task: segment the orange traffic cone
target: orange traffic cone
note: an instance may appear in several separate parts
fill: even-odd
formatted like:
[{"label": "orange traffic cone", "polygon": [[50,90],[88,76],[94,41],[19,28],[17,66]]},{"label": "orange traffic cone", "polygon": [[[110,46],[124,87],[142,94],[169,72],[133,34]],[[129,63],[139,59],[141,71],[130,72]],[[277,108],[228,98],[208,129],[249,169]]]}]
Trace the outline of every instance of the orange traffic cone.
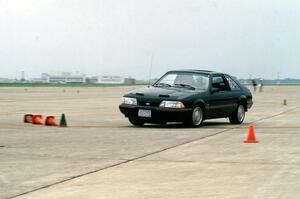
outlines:
[{"label": "orange traffic cone", "polygon": [[25,114],[24,117],[24,123],[32,123],[32,121],[33,115],[31,114]]},{"label": "orange traffic cone", "polygon": [[249,127],[247,140],[244,141],[244,143],[257,143],[260,141],[257,141],[255,136],[254,129],[253,125],[250,125]]},{"label": "orange traffic cone", "polygon": [[58,125],[55,120],[55,117],[53,116],[48,116],[47,118],[46,116],[45,125],[48,126],[58,126]]},{"label": "orange traffic cone", "polygon": [[42,117],[42,115],[33,115],[32,119],[32,123],[34,124],[41,125],[43,124]]}]

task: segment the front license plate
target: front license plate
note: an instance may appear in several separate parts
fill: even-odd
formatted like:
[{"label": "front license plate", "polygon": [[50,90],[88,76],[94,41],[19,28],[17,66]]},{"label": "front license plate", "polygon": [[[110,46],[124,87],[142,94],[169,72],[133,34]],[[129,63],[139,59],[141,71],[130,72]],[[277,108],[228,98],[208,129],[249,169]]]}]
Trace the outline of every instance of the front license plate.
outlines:
[{"label": "front license plate", "polygon": [[138,115],[139,117],[143,117],[150,118],[151,116],[151,110],[149,110],[139,109],[138,111]]}]

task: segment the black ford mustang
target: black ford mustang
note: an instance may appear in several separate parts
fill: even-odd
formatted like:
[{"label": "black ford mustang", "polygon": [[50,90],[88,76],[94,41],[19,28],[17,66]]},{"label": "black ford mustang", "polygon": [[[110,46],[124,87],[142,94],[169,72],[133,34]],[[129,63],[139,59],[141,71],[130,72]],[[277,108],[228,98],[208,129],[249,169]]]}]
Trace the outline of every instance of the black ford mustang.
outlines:
[{"label": "black ford mustang", "polygon": [[123,102],[119,107],[120,111],[126,116],[133,125],[141,126],[145,123],[152,123],[165,124],[168,122],[183,122],[187,125],[197,127],[206,119],[223,118],[228,117],[232,124],[241,124],[245,118],[245,114],[253,104],[251,92],[230,75],[216,72],[201,70],[184,70],[180,71],[169,71],[150,87],[134,90],[124,95]]}]

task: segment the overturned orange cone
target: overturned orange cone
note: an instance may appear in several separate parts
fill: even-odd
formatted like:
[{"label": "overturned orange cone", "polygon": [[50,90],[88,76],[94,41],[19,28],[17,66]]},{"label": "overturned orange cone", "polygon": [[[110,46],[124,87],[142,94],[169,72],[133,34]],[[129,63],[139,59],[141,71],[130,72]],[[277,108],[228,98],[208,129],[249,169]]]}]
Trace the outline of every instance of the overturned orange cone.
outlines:
[{"label": "overturned orange cone", "polygon": [[32,123],[34,124],[41,125],[43,124],[42,117],[42,115],[33,115],[32,119]]},{"label": "overturned orange cone", "polygon": [[47,118],[46,116],[45,125],[48,126],[58,126],[58,125],[55,120],[55,117],[53,116],[48,116]]},{"label": "overturned orange cone", "polygon": [[31,114],[28,114],[24,115],[24,123],[32,123],[33,115]]},{"label": "overturned orange cone", "polygon": [[244,143],[257,143],[260,141],[257,141],[255,136],[254,129],[253,125],[250,125],[249,127],[247,140],[244,141]]}]

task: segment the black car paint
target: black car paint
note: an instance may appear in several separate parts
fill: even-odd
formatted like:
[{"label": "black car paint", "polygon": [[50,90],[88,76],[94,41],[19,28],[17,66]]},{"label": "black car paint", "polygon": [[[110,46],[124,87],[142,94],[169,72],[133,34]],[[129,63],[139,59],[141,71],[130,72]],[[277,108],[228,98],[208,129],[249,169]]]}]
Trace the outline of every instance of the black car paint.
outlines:
[{"label": "black car paint", "polygon": [[[177,122],[182,122],[189,118],[194,107],[201,105],[205,113],[205,119],[210,119],[227,117],[236,110],[239,103],[243,103],[246,111],[252,106],[252,94],[248,89],[239,83],[236,79],[229,75],[221,73],[214,73],[206,72],[209,76],[209,88],[206,90],[194,90],[185,88],[171,87],[154,87],[152,86],[134,90],[124,95],[124,97],[129,97],[136,98],[138,102],[137,106],[121,104],[119,107],[121,112],[127,117],[137,117],[137,113],[138,109],[144,109],[151,110],[153,114],[151,118],[141,118],[145,122],[154,123]],[[221,75],[227,87],[229,85],[224,75],[226,75],[233,79],[240,88],[238,91],[214,91],[212,87],[212,77],[215,75]],[[180,101],[184,103],[185,107],[184,109],[180,109],[160,108],[159,105],[163,100],[174,101]],[[201,71],[183,71],[181,72],[202,73]],[[162,76],[162,78],[169,73],[173,72],[175,71],[171,71]]]}]

